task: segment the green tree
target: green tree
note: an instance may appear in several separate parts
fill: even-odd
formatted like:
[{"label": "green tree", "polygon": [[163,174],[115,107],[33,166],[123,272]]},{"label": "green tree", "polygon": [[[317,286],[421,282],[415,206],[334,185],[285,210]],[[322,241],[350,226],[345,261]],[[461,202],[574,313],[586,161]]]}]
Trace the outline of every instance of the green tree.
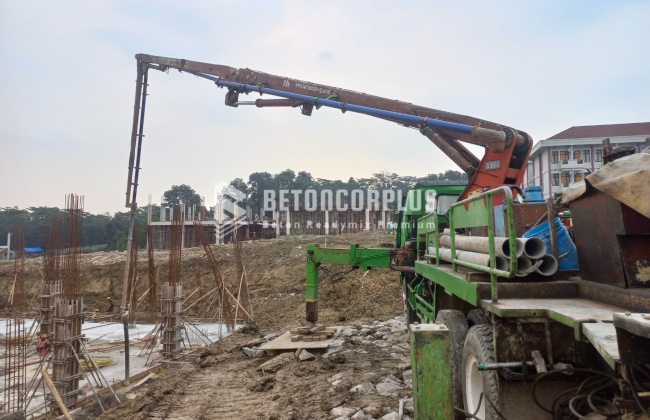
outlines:
[{"label": "green tree", "polygon": [[249,187],[249,195],[251,204],[254,209],[254,214],[258,211],[262,212],[264,203],[263,202],[263,192],[266,190],[270,190],[274,189],[273,176],[268,172],[256,172],[249,175],[248,183]]},{"label": "green tree", "polygon": [[[6,207],[0,210],[0,244],[6,246],[7,244],[7,234],[13,231],[14,226],[22,225],[27,228],[31,221],[30,215],[27,210],[21,210],[16,207]],[[38,246],[29,242],[28,242],[26,237],[26,247]]]},{"label": "green tree", "polygon": [[295,178],[295,171],[287,169],[273,176],[273,183],[276,190],[285,189],[289,189],[289,190],[293,187]]},{"label": "green tree", "polygon": [[115,249],[119,251],[125,251],[127,248],[127,236],[126,232],[121,230],[117,230],[115,233],[114,237]]},{"label": "green tree", "polygon": [[188,185],[184,184],[180,185],[173,185],[170,190],[165,192],[163,198],[163,203],[168,207],[172,207],[179,210],[181,201],[186,205],[200,205],[202,201],[200,195],[195,192],[195,190]]},{"label": "green tree", "polygon": [[[235,178],[234,180],[230,181],[229,186],[234,188],[241,193],[242,193],[247,197],[239,201],[245,206],[251,203],[250,196],[250,188],[246,182],[241,178]],[[228,195],[228,187],[223,189],[222,193],[226,197],[231,199],[235,198]]]}]

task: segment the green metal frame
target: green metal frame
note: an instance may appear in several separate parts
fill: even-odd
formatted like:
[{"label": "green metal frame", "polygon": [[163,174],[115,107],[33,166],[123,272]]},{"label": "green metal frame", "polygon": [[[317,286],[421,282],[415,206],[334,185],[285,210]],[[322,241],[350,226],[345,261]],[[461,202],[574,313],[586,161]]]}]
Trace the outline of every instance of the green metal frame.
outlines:
[{"label": "green metal frame", "polygon": [[454,419],[454,408],[452,399],[453,389],[451,355],[451,341],[448,328],[440,324],[422,324],[412,326],[410,330],[413,388],[413,401],[416,415],[418,419]]},{"label": "green metal frame", "polygon": [[307,244],[306,282],[307,320],[314,322],[318,319],[318,314],[319,268],[321,263],[349,265],[354,268],[360,267],[364,270],[374,267],[383,267],[387,268],[391,266],[391,253],[390,249],[384,248],[362,248],[355,244],[351,244],[349,248],[321,248],[314,244]]},{"label": "green metal frame", "polygon": [[[493,303],[498,301],[497,277],[514,278],[517,271],[517,265],[516,258],[510,258],[510,271],[505,271],[494,268],[496,260],[494,238],[494,214],[493,197],[500,194],[504,194],[504,205],[510,249],[516,249],[516,236],[514,223],[513,198],[511,189],[504,186],[474,196],[456,203],[451,206],[449,214],[449,234],[451,241],[452,267],[455,272],[459,265],[490,274],[491,284],[491,295]],[[491,268],[456,259],[455,229],[487,226],[488,234],[490,262]],[[442,286],[448,291],[476,306],[476,286],[470,283],[438,270],[426,263],[416,262],[416,272]],[[435,260],[435,265],[440,265],[439,246],[438,242],[440,233],[437,214],[429,214],[418,221],[418,237],[425,236],[425,247],[431,246],[435,248],[435,254],[425,253],[425,258]]]},{"label": "green metal frame", "polygon": [[406,283],[406,295],[405,297],[411,307],[422,320],[434,321],[435,313],[435,309],[433,305],[421,297],[422,291],[425,286],[427,280],[418,274],[411,284]]}]

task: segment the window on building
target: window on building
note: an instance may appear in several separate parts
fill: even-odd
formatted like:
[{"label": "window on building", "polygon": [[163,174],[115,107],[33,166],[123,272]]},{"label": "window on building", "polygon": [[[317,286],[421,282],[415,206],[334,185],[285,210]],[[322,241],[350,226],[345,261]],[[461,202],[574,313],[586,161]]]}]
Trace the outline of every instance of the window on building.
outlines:
[{"label": "window on building", "polygon": [[552,151],[551,154],[551,163],[555,164],[558,163],[559,159],[558,158],[558,151]]},{"label": "window on building", "polygon": [[583,177],[582,173],[575,173],[574,178],[574,182],[578,182],[582,181]]},{"label": "window on building", "polygon": [[560,174],[558,173],[553,173],[552,176],[552,185],[555,186],[559,186],[560,178]]},{"label": "window on building", "polygon": [[589,162],[591,161],[590,150],[583,150],[583,158],[584,162]]},{"label": "window on building", "polygon": [[568,162],[569,156],[569,152],[567,151],[560,151],[559,153],[559,157],[560,161],[564,164],[567,164]]},{"label": "window on building", "polygon": [[573,155],[573,159],[576,160],[580,160],[582,159],[581,150],[574,150]]},{"label": "window on building", "polygon": [[595,150],[594,157],[594,161],[597,162],[601,162],[602,160],[602,149],[598,148],[596,149]]},{"label": "window on building", "polygon": [[570,174],[566,172],[561,174],[561,182],[563,187],[568,187],[570,180]]}]

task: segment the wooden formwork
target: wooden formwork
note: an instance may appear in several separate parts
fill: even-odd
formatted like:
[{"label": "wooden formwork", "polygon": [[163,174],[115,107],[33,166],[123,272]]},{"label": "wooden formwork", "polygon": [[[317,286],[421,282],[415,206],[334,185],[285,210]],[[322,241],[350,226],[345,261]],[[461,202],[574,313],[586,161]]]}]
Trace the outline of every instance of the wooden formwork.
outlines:
[{"label": "wooden formwork", "polygon": [[60,298],[61,294],[61,284],[58,282],[54,283],[43,283],[42,286],[41,293],[39,296],[41,304],[40,311],[41,316],[40,329],[40,334],[47,334],[48,336],[53,333],[52,320],[52,313],[54,309],[56,299]]},{"label": "wooden formwork", "polygon": [[[77,356],[81,353],[81,338],[83,298],[69,299],[58,297],[55,302],[52,318],[53,330],[50,340],[53,347],[52,368],[52,379],[60,396],[67,408],[75,408],[80,391],[79,381],[83,376]],[[50,399],[50,407],[57,407],[56,402]]]},{"label": "wooden formwork", "polygon": [[182,284],[165,283],[162,288],[162,327],[163,329],[161,342],[163,346],[162,354],[164,358],[171,359],[175,359],[178,355],[181,349],[182,333],[183,324],[180,316],[182,308]]}]

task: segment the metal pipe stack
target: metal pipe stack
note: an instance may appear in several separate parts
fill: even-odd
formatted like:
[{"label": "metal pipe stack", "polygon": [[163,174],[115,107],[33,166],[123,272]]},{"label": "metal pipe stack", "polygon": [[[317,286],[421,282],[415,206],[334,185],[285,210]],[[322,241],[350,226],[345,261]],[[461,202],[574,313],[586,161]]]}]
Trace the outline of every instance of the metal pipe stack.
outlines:
[{"label": "metal pipe stack", "polygon": [[[551,255],[546,253],[546,244],[541,238],[516,238],[514,251],[510,249],[510,242],[508,238],[498,237],[494,239],[496,259],[496,268],[505,271],[509,270],[511,258],[517,258],[517,277],[524,277],[532,273],[538,273],[544,276],[551,276],[558,270],[558,261]],[[455,235],[456,259],[490,268],[489,243],[489,237]],[[451,237],[445,232],[439,239],[439,255],[442,260],[452,263],[451,248]],[[435,255],[435,248],[431,247],[427,250],[431,255]]]}]

